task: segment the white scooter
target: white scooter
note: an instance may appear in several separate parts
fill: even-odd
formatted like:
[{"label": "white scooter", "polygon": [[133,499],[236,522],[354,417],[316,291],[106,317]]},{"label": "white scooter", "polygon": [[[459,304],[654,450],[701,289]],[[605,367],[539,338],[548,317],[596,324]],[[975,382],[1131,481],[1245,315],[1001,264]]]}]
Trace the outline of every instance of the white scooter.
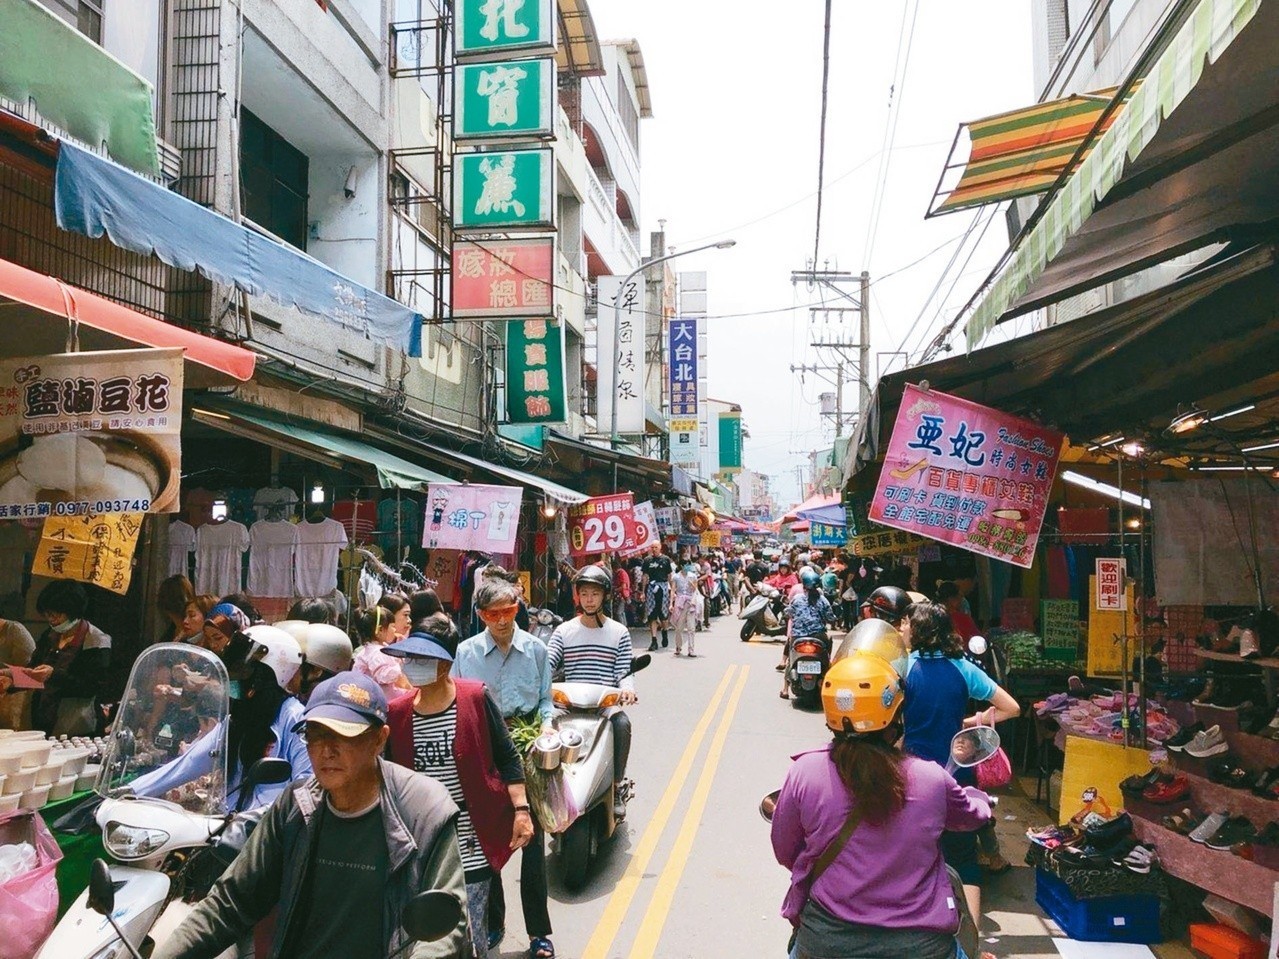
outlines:
[{"label": "white scooter", "polygon": [[[103,846],[116,863],[95,862],[94,883],[71,905],[37,955],[37,959],[124,959],[148,952],[172,932],[239,852],[257,816],[228,812],[225,769],[229,676],[220,658],[205,649],[187,644],[160,644],[144,650],[135,663],[108,742],[106,757],[95,788],[102,800],[93,817],[103,833]],[[131,796],[129,784],[142,775],[167,765],[204,737],[214,737],[212,772],[174,790],[164,799]],[[258,786],[288,781],[291,765],[282,759],[267,758],[254,763],[237,790],[247,797]],[[172,702],[162,710],[155,709],[156,695],[166,686]],[[237,949],[226,950],[219,959],[234,959]]]},{"label": "white scooter", "polygon": [[[592,861],[596,858],[603,843],[615,834],[619,820],[614,814],[614,734],[606,711],[618,705],[621,690],[614,686],[572,682],[553,683],[552,695],[555,706],[564,712],[556,722],[560,737],[566,746],[558,755],[565,784],[579,815],[553,839],[560,864],[564,886],[573,891],[585,886]],[[651,662],[650,655],[642,654],[633,658],[629,675],[646,668]],[[633,782],[627,779],[622,785],[622,795],[617,797],[624,805],[633,795]]]},{"label": "white scooter", "polygon": [[780,591],[762,582],[757,588],[756,595],[739,611],[738,618],[744,621],[740,631],[740,638],[744,643],[757,633],[770,637],[786,637],[785,603]]}]

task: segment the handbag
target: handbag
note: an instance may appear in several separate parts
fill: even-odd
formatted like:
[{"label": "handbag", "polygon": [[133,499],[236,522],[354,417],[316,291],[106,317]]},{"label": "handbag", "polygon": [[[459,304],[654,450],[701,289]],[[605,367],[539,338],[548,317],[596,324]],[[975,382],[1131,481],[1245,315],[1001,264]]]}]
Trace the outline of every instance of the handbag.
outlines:
[{"label": "handbag", "polygon": [[[840,831],[828,844],[815,862],[804,880],[805,905],[806,904],[812,887],[821,876],[833,863],[846,846],[862,819],[862,813],[859,807],[855,806],[850,811]],[[793,951],[798,932],[798,924],[793,930],[787,946],[788,955]]]},{"label": "handbag", "polygon": [[1010,761],[1001,745],[990,757],[975,766],[976,785],[985,792],[1006,787],[1012,782],[1012,769]]},{"label": "handbag", "polygon": [[857,592],[854,588],[850,587],[841,592],[841,599],[846,602],[856,602],[858,598]]}]

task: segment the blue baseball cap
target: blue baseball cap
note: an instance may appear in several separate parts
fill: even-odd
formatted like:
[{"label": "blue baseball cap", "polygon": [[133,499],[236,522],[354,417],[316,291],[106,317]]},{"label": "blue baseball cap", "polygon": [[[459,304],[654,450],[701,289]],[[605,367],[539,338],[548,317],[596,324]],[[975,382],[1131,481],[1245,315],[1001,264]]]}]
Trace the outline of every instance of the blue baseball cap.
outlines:
[{"label": "blue baseball cap", "polygon": [[383,647],[381,651],[390,656],[402,658],[413,657],[440,659],[452,663],[455,657],[441,642],[438,637],[426,632],[413,632],[404,639]]},{"label": "blue baseball cap", "polygon": [[310,722],[319,723],[346,737],[354,737],[386,723],[388,714],[386,698],[380,686],[369,677],[352,671],[346,671],[337,674],[316,686],[312,692],[300,721],[294,725],[293,732],[299,732]]}]

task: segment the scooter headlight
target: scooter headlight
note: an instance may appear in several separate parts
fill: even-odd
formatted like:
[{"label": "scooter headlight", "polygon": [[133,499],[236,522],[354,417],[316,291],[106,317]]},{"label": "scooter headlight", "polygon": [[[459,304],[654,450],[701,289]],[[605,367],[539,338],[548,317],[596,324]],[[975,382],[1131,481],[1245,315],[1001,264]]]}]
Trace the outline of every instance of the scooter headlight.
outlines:
[{"label": "scooter headlight", "polygon": [[106,850],[113,856],[122,860],[141,859],[153,854],[167,843],[171,835],[164,830],[134,826],[116,822],[109,822],[107,828],[104,843]]}]

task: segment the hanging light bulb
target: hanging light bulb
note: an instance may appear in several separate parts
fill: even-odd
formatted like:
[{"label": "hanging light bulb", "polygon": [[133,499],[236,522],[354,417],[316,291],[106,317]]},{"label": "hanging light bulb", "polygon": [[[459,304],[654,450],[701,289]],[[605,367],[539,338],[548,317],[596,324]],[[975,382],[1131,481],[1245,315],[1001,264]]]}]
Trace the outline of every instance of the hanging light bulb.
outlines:
[{"label": "hanging light bulb", "polygon": [[554,503],[548,500],[549,501],[544,501],[541,511],[544,518],[548,519],[554,519],[558,511]]},{"label": "hanging light bulb", "polygon": [[325,500],[325,489],[322,483],[316,482],[313,486],[310,493],[310,503],[314,505],[322,504]]}]

